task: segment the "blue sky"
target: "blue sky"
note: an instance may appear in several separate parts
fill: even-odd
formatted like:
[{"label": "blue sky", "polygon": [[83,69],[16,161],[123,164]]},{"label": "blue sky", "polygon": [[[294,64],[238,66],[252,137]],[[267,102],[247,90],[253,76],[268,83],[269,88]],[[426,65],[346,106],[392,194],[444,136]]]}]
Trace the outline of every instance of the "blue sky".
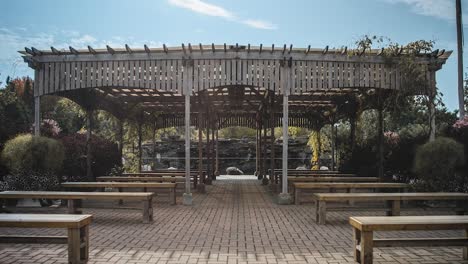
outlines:
[{"label": "blue sky", "polygon": [[[178,46],[183,43],[223,44],[259,44],[281,46],[285,44],[292,44],[296,47],[305,47],[310,44],[315,48],[348,46],[352,47],[355,41],[364,35],[386,36],[399,43],[422,39],[436,40],[436,48],[452,50],[456,50],[455,0],[292,0],[288,1],[256,0],[238,0],[234,1],[220,0],[106,0],[59,1],[55,0],[17,0],[1,2],[2,14],[0,18],[0,82],[8,76],[33,75],[16,51],[32,46],[42,49],[49,49],[52,45],[57,48],[66,48],[70,45],[77,48],[83,48],[90,44],[96,48],[101,48],[108,44],[113,47],[123,47],[126,43],[133,47],[142,47],[144,43],[152,47],[159,47],[164,43],[169,46]],[[437,76],[438,86],[444,94],[444,101],[450,109],[457,109],[457,70],[456,51]],[[462,0],[463,14],[468,14],[468,1]],[[465,19],[464,28],[468,27],[468,16],[464,15]],[[468,52],[465,52],[465,65],[468,66]]]}]

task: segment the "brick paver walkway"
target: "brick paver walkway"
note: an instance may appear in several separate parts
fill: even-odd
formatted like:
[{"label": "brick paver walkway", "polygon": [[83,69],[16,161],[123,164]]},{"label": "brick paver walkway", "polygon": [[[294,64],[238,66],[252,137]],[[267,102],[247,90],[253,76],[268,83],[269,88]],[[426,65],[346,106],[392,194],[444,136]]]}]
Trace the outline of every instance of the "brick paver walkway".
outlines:
[{"label": "brick paver walkway", "polygon": [[[155,218],[153,224],[142,224],[140,211],[125,209],[85,209],[84,213],[90,213],[96,216],[90,230],[91,242],[90,263],[353,263],[351,229],[346,220],[351,215],[374,215],[383,213],[369,212],[329,212],[329,225],[317,226],[313,219],[314,207],[309,204],[298,206],[279,206],[274,203],[272,194],[257,181],[244,177],[238,180],[227,178],[216,181],[214,185],[207,187],[207,194],[194,194],[194,206],[189,207],[181,205],[171,206],[162,201],[155,201]],[[374,263],[467,263],[462,261],[462,250],[458,248],[391,248],[374,251]],[[67,250],[65,245],[50,245],[32,244],[24,245],[0,244],[0,263],[66,263]],[[2,228],[0,234],[64,234],[62,230],[18,229],[20,230]],[[459,232],[412,232],[404,235],[431,237],[453,236]],[[45,209],[53,213],[65,213],[64,208],[58,209]],[[378,233],[377,236],[398,236],[398,233]]]}]

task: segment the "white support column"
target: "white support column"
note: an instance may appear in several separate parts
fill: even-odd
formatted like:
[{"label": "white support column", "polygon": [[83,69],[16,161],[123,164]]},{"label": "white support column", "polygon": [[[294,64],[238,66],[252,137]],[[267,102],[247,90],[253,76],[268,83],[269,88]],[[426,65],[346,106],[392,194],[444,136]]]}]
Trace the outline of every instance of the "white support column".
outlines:
[{"label": "white support column", "polygon": [[289,140],[288,131],[288,120],[289,114],[288,102],[291,85],[291,68],[286,66],[282,69],[285,71],[284,77],[285,77],[283,89],[283,115],[282,122],[283,138],[282,161],[282,190],[278,198],[278,204],[291,204],[291,198],[288,192],[288,138]]},{"label": "white support column", "polygon": [[183,195],[183,205],[192,205],[192,195],[191,191],[190,164],[190,145],[191,141],[190,134],[190,97],[192,86],[192,76],[191,72],[192,68],[186,65],[184,74],[185,76],[183,84],[184,84],[185,104],[185,192]]},{"label": "white support column", "polygon": [[36,136],[40,136],[40,96],[35,96],[34,99],[34,135]]}]

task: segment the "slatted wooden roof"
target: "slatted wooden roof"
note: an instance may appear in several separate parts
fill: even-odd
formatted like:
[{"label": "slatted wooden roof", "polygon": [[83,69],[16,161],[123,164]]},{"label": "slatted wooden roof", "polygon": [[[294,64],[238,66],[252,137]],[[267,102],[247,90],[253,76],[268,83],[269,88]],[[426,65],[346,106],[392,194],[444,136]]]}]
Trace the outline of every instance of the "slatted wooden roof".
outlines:
[{"label": "slatted wooden roof", "polygon": [[[158,112],[162,118],[159,122],[162,127],[183,125],[184,94],[188,92],[191,96],[192,124],[199,126],[198,113],[209,113],[217,118],[216,126],[221,127],[236,125],[255,127],[259,112],[273,112],[275,125],[280,125],[282,113],[282,95],[289,95],[290,125],[315,126],[310,119],[326,121],[346,113],[348,105],[353,104],[357,96],[371,89],[386,91],[403,89],[399,69],[386,61],[381,50],[372,50],[367,52],[327,49],[297,48],[285,45],[281,47],[240,45],[188,45],[177,47],[150,48],[145,45],[143,49],[121,48],[92,49],[80,50],[71,47],[67,50],[39,50],[31,47],[21,52],[25,61],[35,70],[35,80],[34,95],[39,96],[52,94],[69,97],[81,104],[91,104],[95,107],[109,111],[120,117],[124,117],[130,109],[136,106],[148,113]],[[435,73],[445,62],[452,52],[435,52],[427,54],[421,54],[418,58],[421,64],[427,66],[426,78],[429,86],[435,86]]]}]

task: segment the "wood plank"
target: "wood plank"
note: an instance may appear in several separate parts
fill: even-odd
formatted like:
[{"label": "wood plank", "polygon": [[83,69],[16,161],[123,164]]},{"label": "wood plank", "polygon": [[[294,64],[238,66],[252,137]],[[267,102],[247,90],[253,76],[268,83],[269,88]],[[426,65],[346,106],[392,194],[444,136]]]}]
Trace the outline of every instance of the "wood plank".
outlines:
[{"label": "wood plank", "polygon": [[139,182],[65,182],[60,185],[67,188],[125,188],[123,187],[131,188],[165,188],[169,189],[177,187],[175,183],[151,183],[145,182],[147,183]]},{"label": "wood plank", "polygon": [[5,243],[26,244],[67,244],[67,236],[45,236],[17,235],[0,235],[0,243]]},{"label": "wood plank", "polygon": [[449,230],[468,229],[468,216],[455,216],[394,216],[390,217],[386,216],[358,217],[350,217],[349,221],[352,226],[360,230],[373,231],[387,231],[410,230]]},{"label": "wood plank", "polygon": [[461,246],[468,246],[468,238],[435,238],[437,239],[431,238],[385,238],[383,239],[374,239],[374,247],[438,247]]},{"label": "wood plank", "polygon": [[79,200],[88,199],[108,199],[112,200],[115,199],[138,200],[146,200],[153,196],[155,193],[147,192],[83,192],[74,192],[34,191],[7,191],[3,192],[0,192],[0,199],[17,199],[21,198],[44,199],[81,199]]},{"label": "wood plank", "polygon": [[0,214],[0,227],[8,227],[31,228],[78,228],[91,223],[93,216],[91,215],[81,215],[59,214]]}]

